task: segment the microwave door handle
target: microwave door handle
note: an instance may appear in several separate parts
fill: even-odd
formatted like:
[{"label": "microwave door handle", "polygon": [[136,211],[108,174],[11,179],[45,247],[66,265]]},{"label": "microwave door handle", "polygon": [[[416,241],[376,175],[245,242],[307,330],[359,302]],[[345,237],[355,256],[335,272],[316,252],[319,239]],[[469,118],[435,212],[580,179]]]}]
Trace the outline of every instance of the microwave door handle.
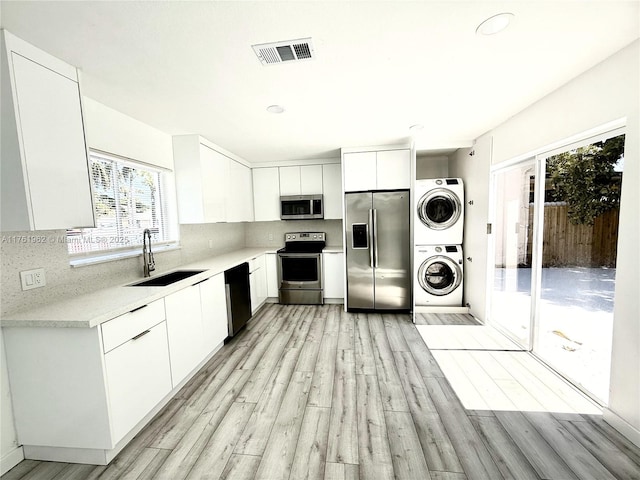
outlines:
[{"label": "microwave door handle", "polygon": [[368,227],[369,239],[369,246],[370,266],[373,268],[375,265],[374,250],[375,241],[374,232],[374,210],[369,208],[369,223]]},{"label": "microwave door handle", "polygon": [[374,256],[374,268],[378,268],[378,226],[377,213],[377,209],[373,209],[373,234]]}]

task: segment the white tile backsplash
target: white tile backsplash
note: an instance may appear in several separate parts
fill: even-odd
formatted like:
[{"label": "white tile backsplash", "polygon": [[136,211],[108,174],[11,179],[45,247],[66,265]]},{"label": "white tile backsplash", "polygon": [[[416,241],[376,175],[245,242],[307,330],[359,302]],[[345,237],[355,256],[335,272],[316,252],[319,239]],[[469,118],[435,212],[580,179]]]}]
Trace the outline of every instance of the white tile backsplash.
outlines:
[{"label": "white tile backsplash", "polygon": [[245,245],[248,247],[280,247],[284,246],[284,235],[288,232],[326,232],[327,246],[342,246],[342,220],[291,220],[287,221],[254,222],[246,224],[245,237]]},{"label": "white tile backsplash", "polygon": [[[66,242],[57,240],[65,238],[65,230],[30,232],[2,232],[0,240],[1,272],[0,315],[30,307],[42,305],[56,300],[85,293],[102,288],[126,283],[142,278],[142,261],[141,256],[75,268],[70,268]],[[244,247],[245,237],[245,223],[221,223],[219,224],[181,225],[181,249],[154,253],[157,273],[175,268],[202,258],[221,254]],[[19,271],[44,267],[47,280],[46,287],[22,292]]]},{"label": "white tile backsplash", "polygon": [[[142,261],[141,256],[75,268],[70,268],[64,229],[32,232],[1,232],[0,254],[1,258],[1,271],[0,314],[4,314],[103,288],[128,283],[142,277]],[[154,253],[156,264],[156,274],[208,257],[247,247],[280,247],[284,245],[284,233],[295,231],[322,231],[327,233],[327,245],[332,246],[342,246],[342,220],[312,220],[308,221],[285,221],[240,223],[186,224],[180,225],[181,238],[179,250]],[[44,267],[47,281],[45,287],[22,292],[19,271]],[[33,239],[45,240],[37,242]]]}]

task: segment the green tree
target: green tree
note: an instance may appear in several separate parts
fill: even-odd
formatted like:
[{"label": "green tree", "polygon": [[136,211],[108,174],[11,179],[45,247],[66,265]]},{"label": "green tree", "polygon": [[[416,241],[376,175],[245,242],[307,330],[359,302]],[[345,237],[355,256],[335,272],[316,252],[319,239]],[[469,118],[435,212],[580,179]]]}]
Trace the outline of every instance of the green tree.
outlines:
[{"label": "green tree", "polygon": [[619,206],[622,174],[616,171],[616,166],[624,154],[624,134],[602,142],[598,142],[570,151],[553,156],[548,159],[546,168],[547,176],[552,188],[547,198],[552,201],[568,203],[568,216],[571,223],[592,225],[595,218],[609,210]]}]

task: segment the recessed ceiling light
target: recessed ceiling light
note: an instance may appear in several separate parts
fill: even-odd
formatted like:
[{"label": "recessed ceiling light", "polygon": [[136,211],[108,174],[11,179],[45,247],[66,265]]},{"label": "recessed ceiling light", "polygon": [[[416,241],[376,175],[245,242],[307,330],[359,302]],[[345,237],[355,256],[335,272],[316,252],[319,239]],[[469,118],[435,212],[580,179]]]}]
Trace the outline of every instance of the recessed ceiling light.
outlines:
[{"label": "recessed ceiling light", "polygon": [[505,12],[492,16],[485,20],[478,26],[476,30],[476,34],[489,35],[493,35],[498,33],[506,29],[512,20],[515,15],[511,13]]},{"label": "recessed ceiling light", "polygon": [[279,105],[269,105],[266,110],[271,113],[278,114],[282,113],[285,111],[284,107],[283,107]]}]

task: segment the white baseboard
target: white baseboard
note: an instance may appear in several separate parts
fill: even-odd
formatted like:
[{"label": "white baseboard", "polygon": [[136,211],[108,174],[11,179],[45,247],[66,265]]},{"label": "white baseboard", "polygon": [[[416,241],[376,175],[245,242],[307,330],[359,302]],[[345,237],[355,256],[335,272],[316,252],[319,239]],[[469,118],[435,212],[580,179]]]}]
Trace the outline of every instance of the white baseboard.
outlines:
[{"label": "white baseboard", "polygon": [[422,306],[416,305],[414,308],[414,313],[450,313],[469,314],[469,307],[444,306]]},{"label": "white baseboard", "polygon": [[13,468],[24,459],[24,452],[22,446],[19,446],[14,448],[8,452],[2,455],[0,459],[0,476],[3,475]]},{"label": "white baseboard", "polygon": [[605,407],[603,410],[603,419],[624,436],[637,446],[640,447],[640,430],[633,426],[609,409]]}]

